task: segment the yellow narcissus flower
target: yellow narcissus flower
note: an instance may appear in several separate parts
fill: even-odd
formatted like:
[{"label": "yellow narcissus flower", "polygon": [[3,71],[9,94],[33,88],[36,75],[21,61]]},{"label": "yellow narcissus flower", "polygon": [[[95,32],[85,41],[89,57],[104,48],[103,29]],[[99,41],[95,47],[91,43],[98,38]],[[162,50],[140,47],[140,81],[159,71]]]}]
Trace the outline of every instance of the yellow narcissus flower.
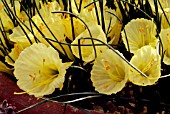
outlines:
[{"label": "yellow narcissus flower", "polygon": [[[126,49],[128,49],[127,41],[126,40],[126,36],[127,34],[127,38],[129,46],[131,52],[134,53],[139,49],[144,46],[149,45],[155,48],[156,45],[158,40],[157,39],[155,35],[156,35],[156,26],[153,21],[142,18],[134,19],[129,22],[125,27],[124,30],[125,28],[125,32],[124,31],[122,31],[122,35],[123,41],[125,45]],[[125,34],[125,33],[126,31],[126,35]]]},{"label": "yellow narcissus flower", "polygon": [[[66,70],[72,63],[73,62],[63,63],[62,64],[62,60],[59,57],[59,56],[58,52],[51,47],[47,47],[45,44],[39,43],[38,44],[34,43],[29,47],[25,48],[20,54],[14,65],[15,70],[14,71],[14,75],[18,81],[17,80],[17,85],[23,90],[30,95],[34,95],[36,97],[43,97],[44,95],[48,95],[54,92],[56,87],[62,89],[63,84],[65,77]],[[17,93],[20,94],[22,93]]]},{"label": "yellow narcissus flower", "polygon": [[163,62],[168,65],[170,65],[170,28],[166,29],[162,29],[160,33],[160,37],[163,45],[164,53],[165,51],[164,55]]},{"label": "yellow narcissus flower", "polygon": [[[81,48],[81,50],[82,60],[86,62],[89,62],[95,59],[95,53],[94,48],[93,46],[80,46]],[[106,40],[106,36],[101,27],[102,26],[100,26],[96,24],[92,24],[89,28],[93,38],[96,38],[104,42],[104,43],[108,42]],[[78,36],[76,38],[71,44],[78,44],[78,40],[81,38],[85,38],[87,37],[89,38],[90,36],[88,31],[87,29]],[[78,58],[80,58],[79,53],[79,47],[77,46],[71,46],[72,51],[74,55]],[[84,44],[90,44],[92,45],[92,43],[91,39],[81,39],[80,41],[80,45]],[[104,50],[105,50],[104,46],[95,46],[96,50],[96,53],[99,53],[103,51]],[[94,44],[101,44],[100,42],[93,40],[94,42]]]},{"label": "yellow narcissus flower", "polygon": [[[115,94],[123,89],[128,79],[128,77],[127,72],[129,67],[128,66],[116,53],[109,49],[108,49],[104,51],[95,59],[95,60],[94,64],[92,68],[91,74],[91,78],[93,85],[95,88],[95,90],[101,93],[108,94]],[[123,56],[120,52],[116,51],[122,56],[123,58]]]},{"label": "yellow narcissus flower", "polygon": [[129,80],[133,83],[137,85],[144,86],[156,84],[154,83],[157,82],[161,75],[161,67],[160,56],[157,54],[156,49],[152,48],[154,47],[149,46],[145,46],[143,47],[137,51],[131,59],[130,62],[131,63],[134,65],[145,74],[146,74],[147,77],[145,77],[136,71],[134,69],[130,68],[129,75]]}]

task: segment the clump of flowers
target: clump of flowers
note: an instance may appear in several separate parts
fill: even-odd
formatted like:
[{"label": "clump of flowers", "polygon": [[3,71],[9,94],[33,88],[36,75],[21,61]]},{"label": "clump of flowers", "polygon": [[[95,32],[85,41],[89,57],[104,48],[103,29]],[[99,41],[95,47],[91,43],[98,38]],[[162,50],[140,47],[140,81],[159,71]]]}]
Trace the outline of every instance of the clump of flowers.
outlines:
[{"label": "clump of flowers", "polygon": [[[89,92],[95,92],[96,94],[112,96],[124,96],[124,90],[128,88],[129,83],[139,87],[148,86],[153,86],[159,84],[159,79],[165,76],[168,77],[170,72],[164,72],[165,70],[164,64],[170,65],[170,45],[170,29],[166,26],[169,19],[169,1],[161,1],[159,7],[154,7],[160,3],[144,0],[139,0],[131,1],[127,0],[123,1],[109,0],[62,0],[49,0],[17,1],[11,2],[11,0],[2,0],[0,3],[1,8],[0,21],[0,58],[2,58],[0,62],[0,71],[14,76],[17,81],[16,83],[21,90],[13,93],[18,95],[23,94],[28,94],[40,98],[47,97],[54,94],[80,92],[86,92],[80,88],[79,84],[83,83]],[[148,7],[149,11],[145,11]]]}]

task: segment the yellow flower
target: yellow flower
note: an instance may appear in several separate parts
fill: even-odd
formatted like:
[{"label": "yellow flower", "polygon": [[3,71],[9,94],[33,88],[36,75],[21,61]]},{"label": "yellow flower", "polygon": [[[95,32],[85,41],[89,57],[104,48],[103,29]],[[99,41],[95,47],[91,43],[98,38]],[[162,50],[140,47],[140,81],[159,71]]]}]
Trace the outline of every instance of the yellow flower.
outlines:
[{"label": "yellow flower", "polygon": [[[140,19],[138,18],[139,19],[134,19],[129,22],[125,27],[125,29],[124,27],[126,33],[129,46],[131,52],[134,53],[139,49],[144,46],[147,45],[151,45],[149,46],[155,47],[158,40],[157,39],[155,35],[156,35],[156,27],[153,21],[141,18]],[[122,35],[123,41],[125,45],[126,49],[128,49],[128,47],[125,34],[123,30],[122,33]]]},{"label": "yellow flower", "polygon": [[162,29],[160,33],[160,37],[163,45],[164,53],[165,51],[164,55],[163,62],[168,65],[170,65],[170,28],[166,29]]},{"label": "yellow flower", "polygon": [[[47,46],[41,43],[36,44],[35,42],[34,44],[29,47],[25,48],[21,53],[14,65],[15,71],[14,69],[14,74],[17,80],[17,85],[23,90],[30,95],[34,95],[36,97],[41,97],[45,95],[48,95],[54,92],[55,88],[59,88],[62,89],[63,84],[65,77],[66,70],[72,63],[73,62],[66,63],[62,63],[62,61],[59,57],[58,52],[51,47],[47,47]],[[22,93],[17,93],[20,94]]]},{"label": "yellow flower", "polygon": [[[95,59],[95,53],[94,48],[93,46],[80,46],[81,48],[81,50],[82,60],[86,62],[89,62]],[[102,26],[100,26],[96,24],[92,24],[89,28],[93,38],[96,38],[104,42],[105,44],[106,42],[106,36],[101,27]],[[78,44],[78,40],[81,38],[91,37],[90,36],[88,31],[87,29],[78,36],[76,38],[71,44]],[[79,54],[79,50],[78,46],[71,46],[72,51],[74,55],[78,58],[80,58]],[[80,43],[81,45],[84,44],[90,44],[92,45],[92,41],[89,39],[82,39],[81,41],[80,39]],[[100,53],[104,49],[106,49],[102,47],[104,46],[95,46],[96,50],[96,53]],[[94,42],[94,44],[101,44],[100,42],[93,40]]]},{"label": "yellow flower", "polygon": [[130,62],[134,65],[145,74],[148,76],[146,77],[145,77],[140,74],[136,71],[134,69],[130,68],[129,75],[129,80],[133,83],[137,85],[144,86],[156,84],[154,83],[157,82],[161,75],[161,69],[160,56],[157,54],[156,49],[152,48],[154,47],[149,46],[145,46],[143,47],[137,51],[131,59]]},{"label": "yellow flower", "polygon": [[[91,78],[93,85],[95,88],[95,90],[101,93],[107,94],[111,94],[113,93],[115,94],[123,89],[127,81],[128,77],[127,72],[129,67],[128,66],[116,53],[109,49],[106,50],[102,52],[95,60],[94,64],[92,68],[91,74]],[[122,57],[124,56],[121,53],[117,51]]]}]

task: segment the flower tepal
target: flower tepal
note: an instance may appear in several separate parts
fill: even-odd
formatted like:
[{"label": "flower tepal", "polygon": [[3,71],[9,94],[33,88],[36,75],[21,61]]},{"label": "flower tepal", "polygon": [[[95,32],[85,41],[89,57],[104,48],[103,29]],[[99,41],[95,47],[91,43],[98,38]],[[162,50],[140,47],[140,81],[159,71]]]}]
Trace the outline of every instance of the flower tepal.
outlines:
[{"label": "flower tepal", "polygon": [[25,48],[21,53],[14,65],[15,71],[14,69],[14,74],[17,80],[17,84],[21,89],[25,91],[24,93],[28,93],[29,95],[33,95],[36,97],[41,97],[45,95],[48,95],[54,92],[55,88],[62,88],[63,84],[65,78],[64,78],[66,71],[67,68],[72,64],[71,62],[67,63],[62,63],[61,59],[59,57],[58,52],[51,47],[47,47],[47,46],[41,43],[36,44],[35,42],[34,44],[29,47]]},{"label": "flower tepal", "polygon": [[[129,67],[128,66],[125,62],[126,61],[123,61],[121,57],[119,57],[116,53],[109,49],[103,51],[95,60],[91,73],[91,79],[95,88],[95,90],[101,93],[108,94],[114,94],[122,90],[124,87],[127,81],[128,77],[127,72]],[[120,54],[122,57],[124,56],[120,53]]]}]

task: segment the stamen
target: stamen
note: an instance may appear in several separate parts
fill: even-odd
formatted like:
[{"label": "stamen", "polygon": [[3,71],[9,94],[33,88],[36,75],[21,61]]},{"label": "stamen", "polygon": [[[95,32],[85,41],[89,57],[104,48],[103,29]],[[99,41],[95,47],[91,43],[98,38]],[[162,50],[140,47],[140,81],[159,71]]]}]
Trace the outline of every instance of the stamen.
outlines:
[{"label": "stamen", "polygon": [[84,44],[85,43],[85,39],[82,39],[81,44]]},{"label": "stamen", "polygon": [[145,27],[146,27],[147,30],[149,27],[148,23]]},{"label": "stamen", "polygon": [[110,86],[108,85],[106,85],[105,84],[104,89],[106,89]]},{"label": "stamen", "polygon": [[139,28],[139,30],[138,28],[139,32],[144,32],[144,28]]},{"label": "stamen", "polygon": [[28,76],[32,78],[33,82],[35,79],[37,77],[30,74]]},{"label": "stamen", "polygon": [[121,76],[119,70],[118,71],[119,67],[118,64],[115,64],[116,68],[115,66],[117,74],[120,76]]},{"label": "stamen", "polygon": [[144,73],[150,69],[151,66],[152,68],[154,61],[154,57],[152,57],[151,61],[146,65],[142,71],[143,73],[144,71]]},{"label": "stamen", "polygon": [[143,22],[141,20],[139,23],[140,26],[143,26]]},{"label": "stamen", "polygon": [[108,65],[105,67],[107,71],[108,70],[110,69],[110,65]]}]

